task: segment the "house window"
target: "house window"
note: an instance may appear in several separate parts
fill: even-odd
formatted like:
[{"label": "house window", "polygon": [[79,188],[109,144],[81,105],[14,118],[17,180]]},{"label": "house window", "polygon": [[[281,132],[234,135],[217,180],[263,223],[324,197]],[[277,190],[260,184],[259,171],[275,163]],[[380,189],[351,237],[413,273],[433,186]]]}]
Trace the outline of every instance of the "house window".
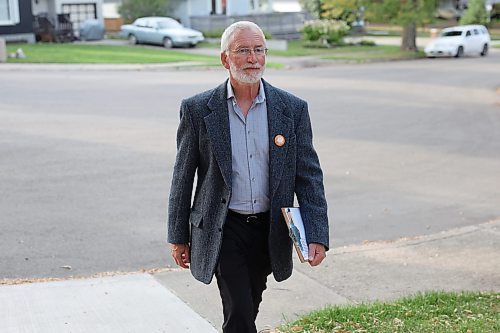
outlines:
[{"label": "house window", "polygon": [[65,14],[69,14],[71,22],[73,23],[73,27],[76,34],[78,34],[80,25],[86,20],[91,19],[97,19],[96,3],[81,3],[79,4],[62,4],[62,12]]},{"label": "house window", "polygon": [[5,25],[14,25],[20,23],[19,8],[19,0],[0,0],[0,26]]}]

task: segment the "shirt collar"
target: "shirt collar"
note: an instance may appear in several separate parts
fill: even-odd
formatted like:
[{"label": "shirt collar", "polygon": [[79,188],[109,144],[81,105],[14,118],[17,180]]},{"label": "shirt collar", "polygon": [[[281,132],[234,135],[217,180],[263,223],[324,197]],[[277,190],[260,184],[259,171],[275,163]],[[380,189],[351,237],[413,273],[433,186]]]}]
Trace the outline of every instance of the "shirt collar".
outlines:
[{"label": "shirt collar", "polygon": [[[259,92],[254,101],[255,104],[262,103],[266,100],[266,99],[263,82],[261,78],[259,88]],[[227,100],[232,99],[233,106],[236,102],[236,98],[235,98],[233,89],[230,83],[230,79],[227,82]]]}]

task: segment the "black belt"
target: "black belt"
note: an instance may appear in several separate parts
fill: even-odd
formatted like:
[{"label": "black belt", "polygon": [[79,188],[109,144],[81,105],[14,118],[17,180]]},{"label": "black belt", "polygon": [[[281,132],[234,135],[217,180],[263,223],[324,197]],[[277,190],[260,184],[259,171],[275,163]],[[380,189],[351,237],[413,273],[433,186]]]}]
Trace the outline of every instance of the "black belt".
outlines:
[{"label": "black belt", "polygon": [[269,211],[260,213],[250,214],[241,214],[231,210],[229,210],[228,213],[230,215],[243,220],[249,223],[268,222],[269,220]]}]

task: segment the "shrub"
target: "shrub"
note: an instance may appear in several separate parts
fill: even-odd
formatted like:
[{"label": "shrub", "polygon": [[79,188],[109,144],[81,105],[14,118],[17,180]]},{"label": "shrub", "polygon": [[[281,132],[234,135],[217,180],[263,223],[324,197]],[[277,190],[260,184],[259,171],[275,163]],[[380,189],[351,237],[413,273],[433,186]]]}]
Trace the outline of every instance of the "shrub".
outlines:
[{"label": "shrub", "polygon": [[304,40],[311,42],[318,41],[325,44],[341,44],[343,41],[343,39],[347,34],[350,29],[346,22],[339,20],[312,20],[310,21],[306,21],[304,25],[301,30]]},{"label": "shrub", "polygon": [[377,44],[373,41],[369,40],[361,40],[359,43],[360,46],[374,46]]},{"label": "shrub", "polygon": [[488,15],[485,6],[485,0],[470,0],[468,4],[468,8],[463,15],[460,20],[460,25],[477,24],[481,24],[486,25],[488,22]]}]

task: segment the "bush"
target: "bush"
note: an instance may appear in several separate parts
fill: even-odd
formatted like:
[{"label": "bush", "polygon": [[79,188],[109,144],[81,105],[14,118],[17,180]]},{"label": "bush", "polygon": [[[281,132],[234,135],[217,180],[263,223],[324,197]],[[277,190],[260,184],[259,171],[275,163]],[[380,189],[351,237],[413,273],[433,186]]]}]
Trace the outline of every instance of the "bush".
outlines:
[{"label": "bush", "polygon": [[118,10],[124,21],[124,23],[131,23],[136,19],[140,17],[151,16],[166,16],[170,12],[169,1],[167,0],[123,0],[121,5]]},{"label": "bush", "polygon": [[360,46],[376,46],[376,43],[374,41],[368,40],[361,40],[359,43]]},{"label": "bush", "polygon": [[468,8],[463,15],[460,20],[461,25],[475,24],[479,24],[486,25],[488,22],[488,15],[485,6],[485,0],[470,0],[468,4]]},{"label": "bush", "polygon": [[342,44],[344,38],[347,34],[350,28],[345,21],[337,20],[313,20],[305,22],[305,23],[301,30],[304,40],[311,42],[319,41],[325,44],[335,45]]}]

